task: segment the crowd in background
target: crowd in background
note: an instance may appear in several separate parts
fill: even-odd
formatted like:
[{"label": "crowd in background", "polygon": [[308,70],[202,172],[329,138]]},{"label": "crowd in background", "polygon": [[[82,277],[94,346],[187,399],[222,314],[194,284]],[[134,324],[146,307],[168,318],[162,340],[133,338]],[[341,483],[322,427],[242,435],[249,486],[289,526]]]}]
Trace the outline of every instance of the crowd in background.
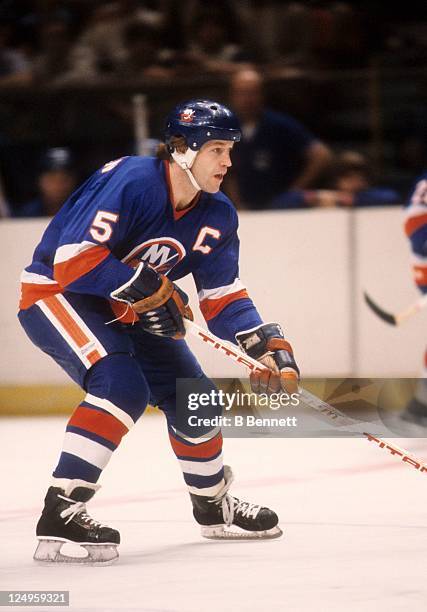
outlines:
[{"label": "crowd in background", "polygon": [[[422,2],[413,2],[410,11],[403,12],[379,1],[348,2],[312,0],[285,2],[277,0],[217,0],[214,4],[199,0],[117,0],[110,2],[91,0],[0,0],[0,180],[0,216],[35,216],[53,213],[58,201],[98,164],[105,152],[85,142],[79,147],[54,137],[34,139],[38,145],[31,147],[21,133],[37,129],[34,122],[11,127],[11,102],[1,103],[1,92],[19,92],[21,107],[41,88],[55,91],[64,87],[93,87],[97,85],[131,86],[139,82],[173,89],[175,83],[204,75],[227,84],[224,98],[239,114],[243,127],[243,139],[236,151],[235,167],[225,187],[239,208],[255,209],[377,205],[402,201],[397,183],[384,187],[376,182],[383,177],[374,175],[367,152],[328,139],[328,134],[316,133],[316,118],[304,116],[305,91],[291,111],[273,109],[266,91],[266,80],[310,70],[313,75],[330,70],[362,70],[374,66],[424,67],[427,59],[427,23]],[[399,118],[400,124],[409,126],[398,148],[406,157],[415,156],[413,171],[425,164],[427,109],[422,105]],[[134,154],[130,140],[120,139],[123,124],[129,127],[131,111],[122,101],[105,100],[104,110],[98,112],[99,132],[112,132],[117,125],[117,154]],[[20,184],[26,169],[28,186],[24,189]],[[186,97],[193,97],[193,89],[189,83]],[[42,110],[46,114],[53,110],[48,106]],[[297,107],[299,118],[292,112]]]},{"label": "crowd in background", "polygon": [[403,12],[377,0],[356,2],[311,0],[287,2],[275,0],[218,0],[214,3],[196,0],[118,0],[103,2],[95,0],[0,0],[0,84],[55,83],[74,81],[91,81],[95,78],[124,80],[144,75],[160,79],[166,79],[192,69],[221,73],[234,70],[236,63],[251,62],[267,64],[270,70],[287,66],[310,68],[350,68],[366,66],[374,54],[386,56],[388,62],[405,64],[424,63],[427,57],[426,26],[424,22],[423,3],[412,2],[410,11]]}]

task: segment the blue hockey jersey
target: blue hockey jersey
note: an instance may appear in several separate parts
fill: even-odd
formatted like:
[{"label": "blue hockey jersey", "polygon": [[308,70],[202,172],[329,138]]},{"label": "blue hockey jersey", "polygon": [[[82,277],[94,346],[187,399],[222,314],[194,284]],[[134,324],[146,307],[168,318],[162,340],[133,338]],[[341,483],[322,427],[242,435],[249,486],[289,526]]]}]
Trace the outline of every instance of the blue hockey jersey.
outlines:
[{"label": "blue hockey jersey", "polygon": [[[230,200],[220,192],[215,194],[199,193],[189,207],[177,212],[173,205],[169,174],[169,163],[153,158],[130,156],[107,163],[74,192],[50,223],[35,251],[32,263],[21,273],[22,291],[20,308],[27,309],[39,300],[66,291],[95,295],[108,299],[112,291],[130,280],[134,273],[134,268],[142,259],[174,281],[191,273],[195,280],[202,312],[211,330],[222,338],[233,340],[236,332],[258,326],[262,321],[239,277],[238,261],[239,251],[237,214]],[[111,302],[116,316],[123,316],[123,304]]]},{"label": "blue hockey jersey", "polygon": [[410,241],[413,254],[413,267],[414,279],[418,287],[423,293],[427,293],[427,171],[417,179],[411,192],[406,210],[405,219],[405,232]]}]

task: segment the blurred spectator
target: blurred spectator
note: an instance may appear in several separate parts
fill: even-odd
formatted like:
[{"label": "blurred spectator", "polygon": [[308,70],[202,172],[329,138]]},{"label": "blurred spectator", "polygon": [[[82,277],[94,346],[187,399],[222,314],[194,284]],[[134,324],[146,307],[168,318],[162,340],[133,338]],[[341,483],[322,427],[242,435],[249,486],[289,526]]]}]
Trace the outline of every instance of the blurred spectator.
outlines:
[{"label": "blurred spectator", "polygon": [[95,78],[120,78],[128,76],[165,77],[170,75],[165,70],[165,63],[168,56],[164,56],[163,41],[163,30],[168,17],[165,2],[145,2],[133,0],[117,0],[113,2],[98,3],[94,8],[89,22],[74,46],[71,55],[71,70],[68,76],[69,80],[89,80]]},{"label": "blurred spectator", "polygon": [[382,59],[384,65],[388,67],[405,66],[411,67],[418,66],[424,67],[427,60],[427,24],[425,16],[425,4],[421,10],[422,14],[417,15],[416,8],[411,5],[411,11],[406,12],[398,11],[397,16],[387,11],[383,24],[384,28],[383,54]]},{"label": "blurred spectator", "polygon": [[251,56],[234,40],[236,36],[237,24],[232,22],[230,18],[225,18],[221,11],[214,7],[204,8],[197,14],[191,28],[192,36],[188,45],[187,60],[205,71],[212,73],[228,73],[236,71],[241,63],[251,61]]},{"label": "blurred spectator", "polygon": [[278,41],[281,34],[281,30],[283,26],[281,16],[283,12],[287,10],[288,2],[284,2],[280,0],[251,0],[251,3],[244,0],[234,0],[233,5],[238,16],[239,22],[242,32],[242,39],[252,55],[256,56],[256,62],[269,63],[277,59],[278,53]]},{"label": "blurred spectator", "polygon": [[72,72],[72,60],[71,56],[73,41],[73,37],[70,23],[66,16],[62,14],[54,14],[43,20],[42,19],[38,29],[39,51],[35,59],[33,73],[36,81],[49,82],[59,82]]},{"label": "blurred spectator", "polygon": [[233,153],[234,170],[228,184],[230,194],[238,206],[253,209],[266,209],[271,207],[273,199],[287,189],[305,189],[312,185],[326,169],[331,160],[331,153],[329,147],[322,143],[294,118],[286,114],[274,112],[265,106],[263,77],[255,70],[241,70],[232,77],[230,95],[232,108],[236,111],[242,126],[242,140]]},{"label": "blurred spectator", "polygon": [[365,24],[360,9],[352,3],[342,1],[332,2],[317,0],[312,3],[311,11],[312,53],[312,62],[314,66],[326,68],[353,68],[366,65],[366,61],[368,53],[368,42],[366,38],[367,24]]},{"label": "blurred spectator", "polygon": [[161,27],[157,25],[150,25],[139,22],[128,25],[125,29],[123,37],[124,43],[124,58],[118,72],[118,76],[125,79],[130,78],[137,79],[142,77],[157,78],[166,78],[172,76],[171,57],[170,52],[164,47],[163,31]]},{"label": "blurred spectator", "polygon": [[303,67],[311,65],[313,40],[313,28],[312,11],[307,3],[297,2],[292,2],[283,7],[281,18],[276,24],[276,30],[280,28],[277,38],[276,52],[281,66],[288,65]]},{"label": "blurred spectator", "polygon": [[9,23],[0,23],[0,86],[11,85],[26,85],[30,83],[32,78],[31,71],[31,66],[26,58],[24,53],[17,49],[12,47],[11,43],[12,33],[12,29]]},{"label": "blurred spectator", "polygon": [[361,3],[340,1],[313,0],[282,2],[278,0],[252,0],[250,10],[240,14],[250,26],[247,36],[250,47],[257,50],[263,60],[279,70],[289,66],[303,68],[348,68],[366,66],[372,42],[376,42],[372,34],[374,20],[368,16]]},{"label": "blurred spectator", "polygon": [[52,216],[57,213],[65,201],[75,188],[77,184],[77,175],[70,152],[66,149],[62,148],[53,148],[48,150],[41,160],[38,178],[38,195],[33,199],[22,206],[15,214],[15,216],[22,217],[35,217]]},{"label": "blurred spectator", "polygon": [[95,77],[108,77],[118,70],[125,57],[125,51],[123,41],[123,30],[131,20],[133,15],[124,11],[124,5],[119,2],[108,2],[95,5],[89,22],[74,46],[70,57],[71,69],[67,76],[67,80],[89,80]]},{"label": "blurred spectator", "polygon": [[283,193],[274,200],[273,207],[280,209],[316,207],[320,208],[343,207],[361,207],[400,204],[402,200],[401,196],[393,189],[386,187],[374,186],[372,174],[368,162],[364,156],[354,151],[346,151],[339,155],[332,167],[329,188],[312,190],[291,190]]}]

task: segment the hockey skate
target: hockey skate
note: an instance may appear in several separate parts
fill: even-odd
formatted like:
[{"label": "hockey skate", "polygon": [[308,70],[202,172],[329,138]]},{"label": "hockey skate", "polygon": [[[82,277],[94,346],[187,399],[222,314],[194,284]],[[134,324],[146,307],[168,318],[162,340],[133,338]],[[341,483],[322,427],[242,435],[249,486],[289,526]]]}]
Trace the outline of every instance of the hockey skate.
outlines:
[{"label": "hockey skate", "polygon": [[[96,521],[87,514],[85,502],[91,499],[100,486],[80,480],[70,480],[68,485],[65,489],[53,486],[48,489],[42,514],[37,524],[36,533],[39,543],[34,554],[34,561],[50,564],[54,563],[100,565],[110,565],[118,559],[117,547],[120,542],[120,536],[119,532]],[[74,548],[75,556],[60,552],[65,543],[68,548]]]},{"label": "hockey skate", "polygon": [[415,397],[410,400],[405,409],[400,415],[400,419],[407,423],[421,427],[427,427],[427,405],[421,402]]},{"label": "hockey skate", "polygon": [[283,532],[278,526],[278,518],[275,512],[265,507],[242,501],[228,494],[228,490],[233,480],[233,475],[230,466],[224,466],[224,474],[225,484],[222,490],[214,497],[208,497],[190,494],[193,505],[193,514],[196,520],[201,526],[202,536],[209,539],[246,540],[279,538]]}]

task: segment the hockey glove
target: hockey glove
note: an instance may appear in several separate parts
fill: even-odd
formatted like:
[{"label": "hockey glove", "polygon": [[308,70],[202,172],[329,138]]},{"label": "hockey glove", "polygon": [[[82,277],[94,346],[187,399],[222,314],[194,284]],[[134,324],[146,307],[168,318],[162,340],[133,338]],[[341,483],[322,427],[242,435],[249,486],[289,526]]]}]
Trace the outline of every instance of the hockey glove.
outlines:
[{"label": "hockey glove", "polygon": [[298,392],[299,370],[294,359],[292,348],[285,339],[281,328],[278,324],[270,323],[261,325],[249,331],[243,331],[236,334],[236,340],[241,348],[251,357],[257,360],[267,368],[263,372],[251,372],[250,381],[252,390],[256,393],[270,394],[282,391],[289,393],[294,393]]},{"label": "hockey glove", "polygon": [[135,274],[129,282],[115,290],[110,295],[112,299],[126,303],[139,315],[139,326],[149,333],[165,337],[171,337],[176,339],[183,338],[185,334],[184,317],[193,320],[193,315],[188,303],[188,296],[165,276],[158,273],[146,263],[140,262]]}]

